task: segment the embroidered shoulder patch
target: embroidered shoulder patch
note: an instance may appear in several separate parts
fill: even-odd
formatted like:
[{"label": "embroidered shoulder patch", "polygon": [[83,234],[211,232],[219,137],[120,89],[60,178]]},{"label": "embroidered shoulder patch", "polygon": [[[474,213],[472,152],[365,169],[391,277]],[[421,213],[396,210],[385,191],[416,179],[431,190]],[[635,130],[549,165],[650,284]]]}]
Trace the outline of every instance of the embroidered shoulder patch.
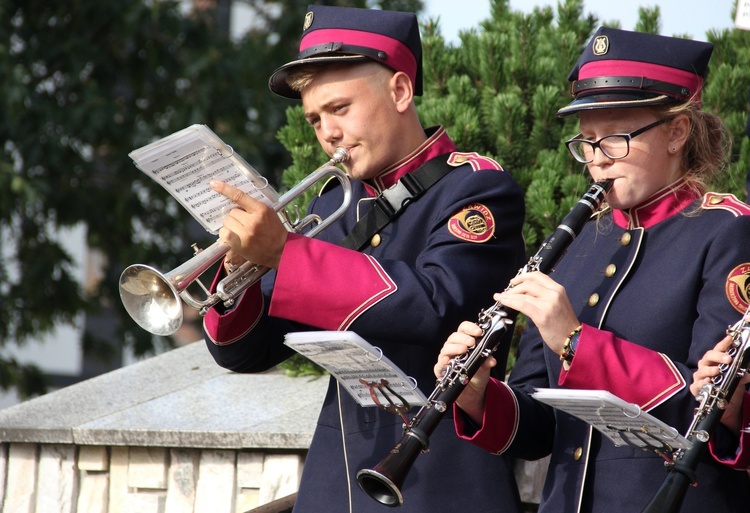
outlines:
[{"label": "embroidered shoulder patch", "polygon": [[750,205],[740,201],[737,197],[732,194],[728,194],[712,192],[708,192],[703,196],[702,207],[705,209],[722,209],[731,212],[736,216],[746,215],[750,215]]},{"label": "embroidered shoulder patch", "polygon": [[736,310],[742,314],[747,310],[750,298],[750,263],[744,263],[734,268],[729,274],[726,281],[725,286],[726,295],[729,302]]},{"label": "embroidered shoulder patch", "polygon": [[498,162],[488,157],[482,156],[475,152],[453,152],[449,157],[447,163],[452,166],[457,167],[467,164],[471,165],[471,166],[474,171],[485,170],[496,170],[503,171],[503,169]]},{"label": "embroidered shoulder patch", "polygon": [[455,237],[471,242],[482,243],[492,238],[495,228],[495,224],[493,216],[490,210],[485,206],[481,204],[471,204],[452,216],[448,222],[448,229]]}]

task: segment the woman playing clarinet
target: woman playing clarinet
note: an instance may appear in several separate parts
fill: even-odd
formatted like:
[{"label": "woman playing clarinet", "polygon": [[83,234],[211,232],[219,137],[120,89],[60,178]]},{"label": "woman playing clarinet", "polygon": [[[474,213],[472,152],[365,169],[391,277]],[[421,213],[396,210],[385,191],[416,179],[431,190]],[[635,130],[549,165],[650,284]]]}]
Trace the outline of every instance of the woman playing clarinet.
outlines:
[{"label": "woman playing clarinet", "polygon": [[[558,111],[558,116],[578,115],[580,133],[565,143],[573,157],[585,166],[593,181],[613,180],[606,207],[589,221],[550,276],[536,272],[516,276],[507,290],[494,297],[504,305],[525,315],[530,322],[520,341],[518,360],[506,383],[487,377],[493,361],[489,357],[455,404],[455,428],[461,437],[491,452],[529,459],[552,456],[538,512],[641,512],[666,478],[664,460],[653,451],[615,445],[584,422],[533,399],[535,388],[608,390],[684,433],[691,422],[696,403],[689,386],[702,356],[722,338],[728,325],[747,309],[750,269],[750,208],[732,195],[708,192],[707,182],[722,169],[730,142],[720,118],[701,110],[701,92],[713,47],[710,43],[600,27],[589,42],[570,75],[573,102]],[[688,490],[682,512],[746,512],[750,504],[750,480],[746,473],[734,471],[705,454],[696,470],[697,486]],[[473,346],[482,329],[466,321],[447,339],[434,369],[439,377],[448,361]]]}]

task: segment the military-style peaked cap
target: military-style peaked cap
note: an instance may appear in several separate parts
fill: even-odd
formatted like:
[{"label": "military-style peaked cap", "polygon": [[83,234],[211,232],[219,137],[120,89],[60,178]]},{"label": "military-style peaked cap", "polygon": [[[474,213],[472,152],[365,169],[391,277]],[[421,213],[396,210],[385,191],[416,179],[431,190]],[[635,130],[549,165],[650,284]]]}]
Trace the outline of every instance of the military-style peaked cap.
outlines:
[{"label": "military-style peaked cap", "polygon": [[269,88],[278,95],[290,98],[300,98],[299,92],[292,90],[285,79],[295,67],[305,64],[336,62],[355,62],[371,60],[397,71],[402,71],[410,77],[417,95],[422,95],[422,63],[420,34],[416,15],[412,13],[380,10],[310,5],[304,20],[303,31],[297,58],[277,69],[269,78]]},{"label": "military-style peaked cap", "polygon": [[713,47],[711,43],[601,27],[587,44],[580,58],[568,77],[574,99],[570,104],[556,112],[561,117],[584,110],[608,108],[628,108],[657,105],[675,102],[692,102],[700,106],[702,88]]}]

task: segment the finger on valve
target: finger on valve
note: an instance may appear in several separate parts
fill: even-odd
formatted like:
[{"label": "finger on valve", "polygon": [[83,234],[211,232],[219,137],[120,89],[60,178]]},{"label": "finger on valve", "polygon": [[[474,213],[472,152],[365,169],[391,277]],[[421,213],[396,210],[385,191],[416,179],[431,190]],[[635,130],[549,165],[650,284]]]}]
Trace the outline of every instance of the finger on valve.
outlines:
[{"label": "finger on valve", "polygon": [[242,259],[239,255],[232,251],[229,251],[224,258],[224,268],[226,273],[230,274],[234,272],[244,263],[244,259]]}]

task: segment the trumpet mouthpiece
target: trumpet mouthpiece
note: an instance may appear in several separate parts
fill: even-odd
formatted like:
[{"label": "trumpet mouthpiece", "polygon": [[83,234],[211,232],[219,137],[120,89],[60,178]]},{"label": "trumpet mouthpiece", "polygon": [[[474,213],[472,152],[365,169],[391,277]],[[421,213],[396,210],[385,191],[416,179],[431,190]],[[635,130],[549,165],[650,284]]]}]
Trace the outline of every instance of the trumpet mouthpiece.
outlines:
[{"label": "trumpet mouthpiece", "polygon": [[345,162],[349,159],[349,153],[347,149],[343,147],[337,147],[332,156],[332,160],[336,163],[340,163]]}]

